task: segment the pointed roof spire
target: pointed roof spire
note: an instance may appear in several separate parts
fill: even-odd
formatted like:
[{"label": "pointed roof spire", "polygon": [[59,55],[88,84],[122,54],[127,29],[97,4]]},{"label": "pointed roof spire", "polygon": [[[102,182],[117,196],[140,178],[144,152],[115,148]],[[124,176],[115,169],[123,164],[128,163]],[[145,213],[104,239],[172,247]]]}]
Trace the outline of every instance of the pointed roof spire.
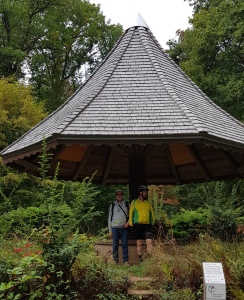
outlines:
[{"label": "pointed roof spire", "polygon": [[140,27],[138,26],[146,28],[150,29],[149,28],[145,21],[139,12],[136,13],[136,19],[134,13],[131,16],[130,20],[126,28],[125,27],[125,31],[133,27]]},{"label": "pointed roof spire", "polygon": [[137,13],[136,26],[140,26],[144,27],[149,28],[145,21],[139,12]]}]

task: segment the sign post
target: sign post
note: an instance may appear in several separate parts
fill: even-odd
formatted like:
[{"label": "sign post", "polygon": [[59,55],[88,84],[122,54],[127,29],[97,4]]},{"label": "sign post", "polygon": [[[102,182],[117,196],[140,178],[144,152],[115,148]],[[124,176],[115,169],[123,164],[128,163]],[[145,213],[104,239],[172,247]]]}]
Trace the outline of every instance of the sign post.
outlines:
[{"label": "sign post", "polygon": [[204,283],[204,300],[216,300],[214,299],[222,300],[226,300],[226,284],[224,275],[222,265],[221,263],[209,263],[205,262],[203,263]]}]

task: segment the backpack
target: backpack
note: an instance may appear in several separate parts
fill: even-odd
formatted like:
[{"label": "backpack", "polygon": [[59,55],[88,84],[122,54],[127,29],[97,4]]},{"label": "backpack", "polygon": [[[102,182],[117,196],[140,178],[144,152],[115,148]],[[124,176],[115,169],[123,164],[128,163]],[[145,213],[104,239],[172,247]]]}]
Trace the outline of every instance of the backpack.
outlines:
[{"label": "backpack", "polygon": [[[112,201],[111,214],[111,223],[112,221],[113,215],[115,203],[113,202]],[[124,201],[125,203],[126,209],[127,207],[128,215],[129,213],[129,202],[128,201]],[[126,217],[126,222],[128,222],[129,218],[125,213],[124,211],[123,211]],[[122,207],[121,209],[123,210]]]}]

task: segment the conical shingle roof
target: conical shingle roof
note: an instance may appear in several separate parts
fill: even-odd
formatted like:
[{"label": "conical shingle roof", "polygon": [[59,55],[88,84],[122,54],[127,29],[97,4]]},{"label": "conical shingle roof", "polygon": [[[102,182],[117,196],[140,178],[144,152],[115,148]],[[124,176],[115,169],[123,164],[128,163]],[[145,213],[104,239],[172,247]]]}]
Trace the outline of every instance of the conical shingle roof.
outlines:
[{"label": "conical shingle roof", "polygon": [[[57,152],[55,160],[62,160],[67,167],[61,178],[70,179],[76,173],[75,179],[81,179],[92,174],[83,173],[84,164],[77,169],[84,157],[90,162],[87,172],[99,170],[96,178],[98,183],[107,182],[127,183],[129,176],[128,162],[130,154],[140,153],[146,156],[148,182],[154,183],[182,183],[240,177],[243,173],[244,163],[244,125],[228,114],[209,99],[186,75],[172,60],[164,51],[146,26],[135,26],[128,29],[122,36],[107,57],[85,83],[77,90],[75,94],[53,113],[11,145],[2,151],[3,161],[13,166],[17,164],[33,171],[35,167],[30,167],[29,163],[36,165],[35,160],[40,151],[43,138],[47,140],[48,146],[53,153]],[[68,157],[81,149],[83,154],[76,165],[71,166]],[[219,167],[224,172],[211,171],[211,163],[221,161]],[[92,152],[98,159],[92,168]],[[113,167],[115,168],[111,180],[107,180]],[[119,163],[120,158],[127,165],[123,168]],[[99,156],[103,162],[103,166],[99,165]],[[165,170],[159,171],[158,164]],[[66,154],[69,145],[70,155]],[[122,169],[115,174],[115,169]],[[198,176],[190,173],[197,172]]]}]

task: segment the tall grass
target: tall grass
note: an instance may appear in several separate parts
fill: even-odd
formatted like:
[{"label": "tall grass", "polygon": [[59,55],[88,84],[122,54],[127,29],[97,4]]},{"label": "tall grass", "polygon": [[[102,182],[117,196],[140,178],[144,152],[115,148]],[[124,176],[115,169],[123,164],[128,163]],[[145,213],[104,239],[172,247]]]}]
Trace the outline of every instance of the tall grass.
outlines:
[{"label": "tall grass", "polygon": [[[227,291],[227,300],[244,300],[244,242],[227,243],[206,235],[200,235],[198,241],[187,245],[179,245],[173,240],[167,240],[167,243],[155,241],[152,255],[140,264],[127,267],[114,265],[107,258],[99,257],[91,244],[77,255],[71,270],[71,280],[65,282],[61,276],[59,281],[53,281],[50,276],[54,276],[50,269],[46,267],[48,262],[39,244],[35,244],[34,240],[21,240],[17,237],[0,241],[0,255],[1,259],[0,270],[0,299],[15,299],[16,294],[21,299],[54,299],[52,298],[44,298],[51,294],[44,292],[45,287],[50,287],[54,294],[64,294],[59,292],[60,284],[71,291],[73,295],[70,299],[78,300],[109,299],[115,300],[124,299],[141,299],[126,295],[130,276],[149,276],[153,278],[153,282],[149,285],[144,283],[133,288],[140,289],[150,289],[158,294],[142,299],[169,300],[181,299],[188,300],[202,300],[203,294],[203,275],[202,262],[218,262],[222,263],[226,281]],[[18,284],[24,292],[28,288],[29,294],[21,293],[20,289],[16,289]],[[33,298],[29,298],[36,290],[40,293]],[[80,237],[76,242],[84,243],[84,239]],[[12,293],[18,290],[17,294]],[[52,285],[57,284],[56,288]]]}]

